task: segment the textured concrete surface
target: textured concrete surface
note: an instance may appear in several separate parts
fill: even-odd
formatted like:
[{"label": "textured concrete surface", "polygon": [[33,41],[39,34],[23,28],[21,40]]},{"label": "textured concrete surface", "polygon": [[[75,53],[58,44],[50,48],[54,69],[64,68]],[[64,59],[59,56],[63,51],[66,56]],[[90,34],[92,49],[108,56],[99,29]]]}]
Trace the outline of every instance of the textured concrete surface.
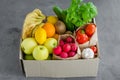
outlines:
[{"label": "textured concrete surface", "polygon": [[[98,76],[95,78],[71,78],[63,79],[65,78],[60,79],[42,78],[25,78],[25,77],[21,69],[18,56],[19,50],[19,40],[23,22],[26,14],[36,8],[38,8],[42,10],[46,15],[50,15],[54,14],[52,11],[52,6],[54,5],[58,5],[63,8],[69,7],[68,6],[71,0],[1,0],[0,3],[0,80],[50,80],[48,79],[53,80],[120,80],[120,48],[119,50],[120,46],[120,25],[119,27],[120,21],[120,14],[119,16],[120,10],[120,0],[91,0],[89,1],[93,1],[98,8],[99,14],[96,19],[97,23],[98,30],[98,34],[100,46],[100,56],[101,58],[99,67]],[[88,1],[90,0],[86,0]]]}]

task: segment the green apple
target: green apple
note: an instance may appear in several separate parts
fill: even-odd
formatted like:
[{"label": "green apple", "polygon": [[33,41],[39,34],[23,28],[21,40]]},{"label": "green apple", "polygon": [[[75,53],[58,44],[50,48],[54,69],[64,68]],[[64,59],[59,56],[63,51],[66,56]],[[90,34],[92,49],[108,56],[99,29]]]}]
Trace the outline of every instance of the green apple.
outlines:
[{"label": "green apple", "polygon": [[25,55],[24,58],[26,60],[34,60],[33,56],[31,55]]},{"label": "green apple", "polygon": [[34,38],[27,38],[23,40],[21,44],[21,48],[24,53],[27,54],[32,54],[33,50],[37,45],[37,43]]},{"label": "green apple", "polygon": [[36,46],[33,51],[33,55],[34,59],[39,60],[46,60],[48,58],[49,54],[48,50],[45,46],[39,45],[40,46]]},{"label": "green apple", "polygon": [[53,47],[54,49],[57,45],[57,40],[53,38],[49,38],[45,41],[44,46],[47,47],[48,50],[50,54],[53,53]]}]

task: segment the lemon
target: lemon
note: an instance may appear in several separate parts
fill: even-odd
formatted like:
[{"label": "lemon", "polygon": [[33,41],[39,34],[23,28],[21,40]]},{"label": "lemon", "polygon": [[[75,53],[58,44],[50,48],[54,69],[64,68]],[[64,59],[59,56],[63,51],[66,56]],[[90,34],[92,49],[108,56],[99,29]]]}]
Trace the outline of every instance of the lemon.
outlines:
[{"label": "lemon", "polygon": [[55,16],[48,16],[47,18],[47,22],[54,24],[58,21],[58,18]]},{"label": "lemon", "polygon": [[42,23],[36,26],[35,27],[32,31],[31,36],[32,37],[34,38],[35,36],[35,32],[39,27],[43,27],[44,23]]},{"label": "lemon", "polygon": [[40,44],[44,44],[45,40],[46,42],[47,36],[46,31],[42,28],[40,26],[35,32],[35,37],[36,41]]}]

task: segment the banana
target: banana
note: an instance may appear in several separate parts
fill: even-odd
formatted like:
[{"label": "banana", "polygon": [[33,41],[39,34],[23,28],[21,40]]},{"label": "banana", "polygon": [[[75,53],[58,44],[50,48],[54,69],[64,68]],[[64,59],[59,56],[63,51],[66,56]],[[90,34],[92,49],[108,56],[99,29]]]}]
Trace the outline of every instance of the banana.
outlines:
[{"label": "banana", "polygon": [[35,27],[36,26],[42,23],[43,21],[46,17],[39,9],[36,9],[32,11],[33,12],[28,13],[24,21],[23,27],[22,38],[23,39],[28,38],[26,37],[31,37],[31,35],[32,31]]}]

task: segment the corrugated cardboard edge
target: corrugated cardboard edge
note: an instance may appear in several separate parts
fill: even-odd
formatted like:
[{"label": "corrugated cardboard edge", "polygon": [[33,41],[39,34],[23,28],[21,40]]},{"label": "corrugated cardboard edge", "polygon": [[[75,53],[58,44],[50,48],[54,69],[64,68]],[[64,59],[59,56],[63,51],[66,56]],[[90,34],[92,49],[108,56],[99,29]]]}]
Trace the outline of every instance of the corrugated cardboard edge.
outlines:
[{"label": "corrugated cardboard edge", "polygon": [[[97,31],[96,30],[97,36],[97,44],[98,52],[98,56],[97,56],[100,60],[100,51],[99,42],[98,31],[97,29],[99,28],[96,29]],[[95,18],[93,18],[92,21],[95,25],[96,23],[96,25],[98,28]]]},{"label": "corrugated cardboard edge", "polygon": [[[21,50],[21,46],[19,46],[19,58],[21,67],[24,74],[26,75],[24,67],[23,59],[23,55]],[[21,38],[20,41],[20,45],[22,41],[22,40]]]}]

